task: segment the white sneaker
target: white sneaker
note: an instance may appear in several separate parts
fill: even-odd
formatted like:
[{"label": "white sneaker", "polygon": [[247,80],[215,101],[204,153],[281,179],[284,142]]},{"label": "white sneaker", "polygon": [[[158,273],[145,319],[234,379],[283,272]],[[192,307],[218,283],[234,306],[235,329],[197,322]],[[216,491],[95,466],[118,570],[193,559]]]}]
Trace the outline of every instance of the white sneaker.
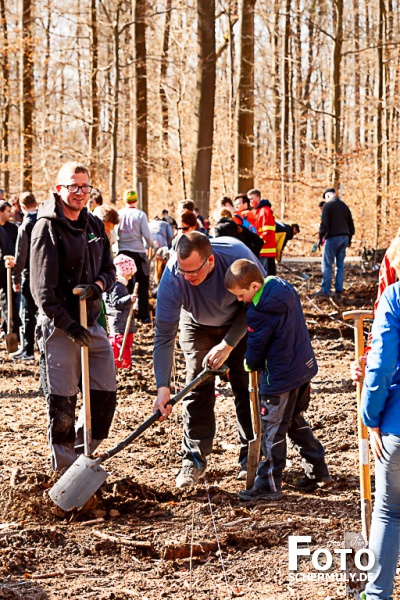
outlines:
[{"label": "white sneaker", "polygon": [[21,353],[13,356],[13,360],[31,361],[35,360],[35,359],[34,355],[30,355],[25,351]]},{"label": "white sneaker", "polygon": [[206,469],[199,469],[194,465],[183,465],[179,474],[176,479],[176,488],[189,488],[195,486],[198,482],[200,477],[204,476]]}]

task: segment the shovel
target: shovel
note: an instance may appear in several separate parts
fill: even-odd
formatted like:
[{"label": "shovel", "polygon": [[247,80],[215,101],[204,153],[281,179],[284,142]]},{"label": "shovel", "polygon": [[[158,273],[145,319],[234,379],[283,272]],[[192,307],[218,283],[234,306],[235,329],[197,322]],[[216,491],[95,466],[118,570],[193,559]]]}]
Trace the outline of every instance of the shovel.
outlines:
[{"label": "shovel", "polygon": [[254,482],[257,468],[260,460],[261,440],[261,429],[260,406],[258,387],[258,371],[252,371],[249,375],[249,392],[251,407],[251,413],[254,438],[248,445],[247,471],[246,482],[246,489],[252,489]]},{"label": "shovel", "polygon": [[[19,342],[17,333],[12,333],[13,323],[13,319],[12,310],[13,306],[12,297],[12,267],[7,267],[7,303],[8,309],[7,328],[7,332],[5,336],[6,345],[8,354],[12,354],[18,350]],[[9,260],[14,262],[15,256],[7,255],[3,257],[5,261]]]},{"label": "shovel", "polygon": [[[82,394],[83,404],[84,426],[84,453],[86,456],[90,456],[92,449],[92,433],[91,416],[90,393],[89,362],[89,350],[87,346],[81,346],[81,353],[82,377]],[[79,300],[80,320],[80,324],[87,330],[87,319],[86,300]],[[72,293],[79,296],[82,292],[82,288],[74,288]]]},{"label": "shovel", "polygon": [[[372,510],[370,470],[369,459],[368,432],[367,428],[362,422],[359,409],[361,401],[362,383],[362,378],[357,384],[357,411],[359,454],[360,489],[362,530],[361,534],[357,532],[345,532],[345,548],[351,548],[354,552],[346,556],[346,569],[348,574],[356,574],[348,580],[346,587],[346,595],[355,599],[359,599],[366,583],[359,575],[359,571],[356,567],[354,561],[354,553],[368,545],[370,530]],[[356,361],[359,362],[360,357],[364,355],[364,326],[363,324],[365,319],[373,319],[373,313],[368,310],[353,310],[344,312],[342,314],[344,320],[354,319],[355,355]]]},{"label": "shovel", "polygon": [[[134,302],[132,302],[130,307],[126,325],[123,339],[120,351],[118,358],[118,361],[121,361],[125,347],[129,332],[132,320],[133,313],[134,307]],[[136,281],[134,288],[133,295],[137,297],[139,287],[139,283],[137,282]]]},{"label": "shovel", "polygon": [[[83,507],[105,481],[109,475],[100,465],[106,460],[121,451],[136,439],[161,417],[159,409],[126,438],[113,448],[107,451],[96,458],[91,458],[82,454],[60,478],[56,484],[49,491],[49,495],[55,504],[65,511]],[[191,391],[210,376],[225,376],[229,369],[223,365],[221,369],[215,370],[205,368],[199,375],[168,402],[169,405],[173,406],[182,399]]]}]

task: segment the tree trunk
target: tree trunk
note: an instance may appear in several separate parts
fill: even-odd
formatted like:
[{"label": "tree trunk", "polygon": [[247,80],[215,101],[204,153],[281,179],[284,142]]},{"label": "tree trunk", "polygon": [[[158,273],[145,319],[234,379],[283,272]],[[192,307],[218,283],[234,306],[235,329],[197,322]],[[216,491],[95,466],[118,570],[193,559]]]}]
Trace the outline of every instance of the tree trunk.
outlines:
[{"label": "tree trunk", "polygon": [[281,136],[282,140],[281,147],[281,218],[285,219],[286,198],[289,179],[289,171],[290,167],[289,162],[290,153],[289,140],[289,125],[290,103],[290,57],[289,53],[290,31],[290,16],[291,0],[286,0],[285,5],[285,17],[284,36],[282,50],[282,102],[281,125]]},{"label": "tree trunk", "polygon": [[160,146],[161,150],[161,159],[163,171],[163,176],[171,184],[169,169],[169,109],[167,93],[166,91],[169,49],[170,28],[172,0],[167,0],[166,10],[162,43],[161,57],[160,74],[159,90],[161,109],[161,119],[162,125],[161,142]]},{"label": "tree trunk", "polygon": [[375,240],[375,248],[378,249],[381,240],[382,200],[382,156],[383,134],[382,130],[383,112],[383,91],[384,87],[383,44],[384,16],[384,0],[378,0],[378,28],[377,51],[377,76],[378,90],[376,118],[376,141],[375,164],[376,205]]},{"label": "tree trunk", "polygon": [[21,173],[20,184],[21,190],[28,191],[32,190],[32,162],[33,140],[33,121],[34,99],[33,52],[34,48],[32,34],[32,5],[31,0],[22,0],[21,4],[22,8],[21,21],[22,40],[20,64],[20,102],[21,160]]},{"label": "tree trunk", "polygon": [[308,37],[308,47],[307,72],[303,86],[303,97],[302,101],[304,105],[301,110],[300,117],[299,137],[300,139],[300,172],[303,173],[306,165],[307,143],[307,130],[309,113],[309,109],[311,98],[311,81],[314,70],[313,56],[314,50],[314,44],[315,28],[313,20],[315,20],[316,0],[313,1],[309,10],[310,10],[311,19],[309,20]]},{"label": "tree trunk", "polygon": [[243,193],[254,186],[254,13],[256,0],[240,0],[239,5],[239,73],[238,100],[236,108],[236,137],[235,160],[235,174],[236,190]]},{"label": "tree trunk", "polygon": [[8,165],[9,159],[9,130],[10,108],[10,68],[8,56],[9,50],[9,43],[8,32],[5,8],[5,0],[0,0],[0,16],[3,34],[3,49],[1,57],[1,66],[3,82],[3,92],[1,100],[1,122],[0,126],[1,144],[1,159],[3,179],[3,184],[6,193],[9,193],[10,185],[10,173]]},{"label": "tree trunk", "polygon": [[198,56],[196,97],[195,101],[193,133],[194,140],[191,173],[191,196],[202,214],[208,214],[212,160],[214,119],[215,89],[215,66],[216,62],[215,51],[215,0],[197,0],[197,12],[198,20],[197,43]]},{"label": "tree trunk", "polygon": [[279,41],[280,37],[279,24],[279,16],[280,0],[274,0],[274,7],[273,36],[272,34],[273,48],[274,74],[273,90],[274,102],[274,125],[273,129],[275,161],[276,171],[280,172],[281,150],[281,97],[280,74]]},{"label": "tree trunk", "polygon": [[117,197],[117,191],[116,187],[117,173],[118,143],[119,109],[120,68],[119,63],[119,19],[121,6],[119,4],[116,9],[114,21],[112,25],[113,53],[113,73],[114,75],[113,90],[111,128],[111,152],[110,159],[109,182],[109,187],[110,199],[112,203],[116,203]]},{"label": "tree trunk", "polygon": [[91,115],[89,133],[89,157],[92,181],[96,181],[96,174],[98,167],[98,146],[100,118],[100,109],[97,78],[98,66],[98,34],[97,11],[97,4],[96,0],[91,0],[91,15],[90,38],[90,59],[91,63],[90,68],[90,109]]},{"label": "tree trunk", "polygon": [[332,56],[331,71],[331,94],[330,111],[332,116],[330,123],[329,148],[332,167],[332,173],[331,178],[332,184],[335,189],[339,189],[342,150],[341,127],[341,106],[342,102],[341,93],[341,66],[342,52],[343,30],[343,0],[334,0],[335,22],[335,38]]},{"label": "tree trunk", "polygon": [[134,105],[133,120],[135,124],[133,130],[133,184],[137,191],[139,199],[139,206],[146,212],[148,212],[148,172],[147,149],[147,73],[146,50],[146,29],[145,12],[146,4],[145,0],[132,0],[133,29],[132,38],[134,62],[134,75],[133,79],[134,93]]}]

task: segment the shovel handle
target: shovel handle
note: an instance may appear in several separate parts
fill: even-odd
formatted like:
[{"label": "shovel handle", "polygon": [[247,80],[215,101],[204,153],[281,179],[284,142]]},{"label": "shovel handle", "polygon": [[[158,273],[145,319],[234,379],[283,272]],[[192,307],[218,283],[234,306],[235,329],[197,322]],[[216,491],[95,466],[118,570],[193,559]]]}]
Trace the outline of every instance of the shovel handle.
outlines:
[{"label": "shovel handle", "polygon": [[[99,463],[113,456],[122,450],[136,439],[154,423],[158,421],[161,416],[161,412],[158,409],[153,415],[126,438],[113,448],[100,456],[98,460]],[[173,406],[187,395],[190,391],[196,387],[206,379],[212,375],[215,376],[223,376],[228,373],[229,369],[225,364],[220,369],[212,370],[213,369],[206,368],[190,383],[186,386],[167,403],[167,405]]]},{"label": "shovel handle", "polygon": [[[91,415],[90,392],[89,361],[89,350],[87,346],[82,346],[81,351],[82,377],[82,392],[84,416],[84,453],[86,456],[90,456],[92,451],[92,434]],[[80,320],[80,324],[87,329],[87,315],[86,300],[80,300],[79,302]],[[82,293],[82,288],[74,288],[73,293],[78,296]]]},{"label": "shovel handle", "polygon": [[[122,357],[125,347],[131,324],[132,320],[134,307],[134,303],[132,302],[130,307],[126,325],[123,340],[119,354],[118,358],[118,362],[122,360]],[[139,284],[136,281],[134,288],[133,295],[136,296],[138,295]]]}]

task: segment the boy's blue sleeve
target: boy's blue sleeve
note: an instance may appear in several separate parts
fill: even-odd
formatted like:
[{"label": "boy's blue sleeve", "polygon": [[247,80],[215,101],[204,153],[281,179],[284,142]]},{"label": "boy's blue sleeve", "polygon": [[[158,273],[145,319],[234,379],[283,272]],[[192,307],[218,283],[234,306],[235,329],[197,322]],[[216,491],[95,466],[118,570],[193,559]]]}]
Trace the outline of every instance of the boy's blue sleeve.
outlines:
[{"label": "boy's blue sleeve", "polygon": [[372,340],[371,349],[368,355],[360,408],[361,416],[365,425],[369,427],[380,427],[381,419],[388,397],[393,378],[396,371],[399,357],[400,325],[399,316],[400,312],[399,299],[393,292],[390,286],[384,293],[379,303],[372,328]]},{"label": "boy's blue sleeve", "polygon": [[248,366],[252,371],[264,368],[265,364],[267,347],[274,333],[275,326],[273,320],[263,315],[263,320],[259,319],[258,322],[247,321],[248,325],[247,329],[248,333],[247,349],[245,355],[245,360]]}]

